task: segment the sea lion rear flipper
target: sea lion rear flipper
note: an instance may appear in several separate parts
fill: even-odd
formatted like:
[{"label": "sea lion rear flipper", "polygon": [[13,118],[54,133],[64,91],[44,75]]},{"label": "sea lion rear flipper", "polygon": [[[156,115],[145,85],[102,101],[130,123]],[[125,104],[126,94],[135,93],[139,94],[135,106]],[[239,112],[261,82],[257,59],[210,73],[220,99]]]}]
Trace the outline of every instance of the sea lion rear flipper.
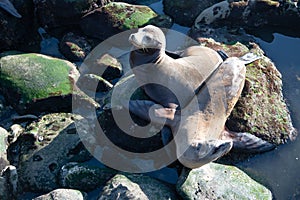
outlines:
[{"label": "sea lion rear flipper", "polygon": [[261,139],[249,133],[243,132],[234,132],[225,130],[224,133],[225,137],[228,138],[228,137],[232,139],[233,141],[233,150],[234,150],[251,153],[256,153],[269,151],[275,148],[276,147],[275,145]]}]

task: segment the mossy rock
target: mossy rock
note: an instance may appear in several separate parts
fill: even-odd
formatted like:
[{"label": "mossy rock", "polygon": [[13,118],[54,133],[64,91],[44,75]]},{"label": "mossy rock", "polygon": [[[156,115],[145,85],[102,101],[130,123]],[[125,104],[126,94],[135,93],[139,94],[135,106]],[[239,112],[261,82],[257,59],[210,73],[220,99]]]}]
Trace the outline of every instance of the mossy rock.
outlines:
[{"label": "mossy rock", "polygon": [[81,191],[89,191],[93,190],[102,186],[111,178],[117,173],[115,170],[107,168],[102,168],[94,166],[92,166],[84,164],[72,163],[68,163],[67,165],[63,166],[60,172],[59,181],[60,181],[60,185],[65,188],[77,189]]},{"label": "mossy rock", "polygon": [[233,45],[229,45],[218,43],[211,39],[202,38],[201,40],[202,44],[216,50],[222,49],[230,56],[235,56],[239,57],[250,51],[255,53],[261,56],[261,59],[246,66],[246,76],[245,85],[239,99],[227,121],[226,125],[230,130],[240,132],[248,132],[274,144],[279,144],[286,143],[287,141],[295,139],[297,133],[293,127],[289,111],[282,93],[282,82],[281,75],[272,61],[264,55],[264,52],[259,47],[259,46],[253,43],[250,49],[241,43],[237,43]]},{"label": "mossy rock", "polygon": [[136,200],[140,199],[147,200],[157,199],[164,200],[173,200],[177,199],[175,192],[172,188],[164,184],[159,181],[154,179],[147,176],[140,175],[134,174],[116,174],[112,179],[108,181],[106,185],[103,189],[99,200],[122,199],[129,199]]},{"label": "mossy rock", "polygon": [[[161,26],[167,25],[165,26],[170,27],[170,18],[165,17],[161,17],[155,20],[159,15],[153,11],[150,7],[141,5],[133,5],[122,2],[112,2],[104,6],[89,13],[83,17],[80,23],[82,29],[85,34],[92,37],[102,40],[126,30],[138,28],[147,24],[152,20],[153,25],[156,23]],[[166,23],[162,23],[163,20]]]},{"label": "mossy rock", "polygon": [[51,111],[60,111],[64,109],[70,110],[71,106],[71,97],[73,90],[73,83],[72,79],[74,80],[78,79],[79,73],[74,65],[67,61],[33,53],[26,53],[7,52],[0,54],[0,90],[5,96],[10,104],[14,106],[19,112],[28,112]]},{"label": "mossy rock", "polygon": [[228,166],[215,163],[210,163],[199,168],[191,170],[185,169],[182,173],[180,177],[176,186],[178,192],[184,200],[201,199],[239,199],[244,200],[251,199],[272,200],[272,193],[268,189],[249,177],[249,176],[237,168],[233,166]]},{"label": "mossy rock", "polygon": [[74,120],[82,120],[80,116],[68,113],[54,113],[43,116],[39,121],[31,123],[27,126],[22,134],[18,137],[16,141],[11,144],[8,149],[8,159],[12,165],[17,166],[20,186],[21,191],[48,192],[59,187],[57,177],[62,166],[70,162],[83,162],[90,159],[91,157],[81,142],[80,138],[76,131]]}]

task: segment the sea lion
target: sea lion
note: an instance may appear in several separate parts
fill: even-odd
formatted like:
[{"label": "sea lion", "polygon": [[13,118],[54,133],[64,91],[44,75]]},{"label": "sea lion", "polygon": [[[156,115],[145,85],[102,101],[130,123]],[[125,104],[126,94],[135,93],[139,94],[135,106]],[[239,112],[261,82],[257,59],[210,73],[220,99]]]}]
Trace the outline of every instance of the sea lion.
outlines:
[{"label": "sea lion", "polygon": [[0,7],[2,8],[12,15],[18,18],[21,18],[22,17],[15,8],[13,4],[8,0],[0,0]]},{"label": "sea lion", "polygon": [[175,115],[170,117],[169,111],[152,101],[139,100],[129,101],[129,110],[143,119],[150,120],[150,115],[153,122],[160,124],[166,120],[166,125],[170,127],[174,135],[176,146],[176,152],[178,160],[185,166],[189,168],[197,168],[219,158],[230,151],[233,147],[237,149],[249,152],[264,152],[272,149],[276,146],[248,133],[239,133],[230,131],[224,127],[227,118],[230,114],[240,95],[244,86],[246,69],[245,64],[258,58],[249,53],[250,58],[245,57],[241,58],[231,57],[225,60],[218,68],[205,82],[193,100],[184,108],[179,112],[176,111]]},{"label": "sea lion", "polygon": [[[130,62],[136,78],[140,84],[152,82],[159,84],[161,83],[164,87],[153,84],[144,85],[144,89],[146,93],[153,101],[130,101],[128,107],[131,112],[144,119],[149,120],[151,115],[151,121],[161,124],[167,119],[166,123],[172,130],[175,140],[177,157],[184,166],[191,168],[199,167],[220,157],[229,152],[232,147],[249,152],[259,152],[268,151],[275,146],[248,133],[237,133],[229,131],[225,127],[226,120],[233,108],[239,97],[243,87],[245,79],[245,64],[252,62],[259,58],[252,54],[248,54],[241,58],[232,57],[227,59],[223,62],[219,55],[214,51],[208,48],[192,46],[188,48],[180,54],[181,58],[175,59],[169,56],[165,52],[165,38],[163,33],[153,26],[146,26],[130,36],[129,41],[133,44],[135,49],[130,56]],[[168,90],[170,87],[174,94]]]},{"label": "sea lion", "polygon": [[[140,85],[144,85],[144,90],[149,97],[165,107],[172,109],[169,111],[174,111],[175,108],[185,107],[195,94],[198,88],[212,73],[221,63],[222,59],[218,53],[210,48],[198,46],[193,46],[186,49],[182,52],[178,54],[166,51],[166,39],[164,34],[160,28],[150,25],[140,28],[137,33],[131,34],[128,41],[133,44],[133,49],[130,54],[130,65]],[[204,56],[207,59],[203,59]]]}]

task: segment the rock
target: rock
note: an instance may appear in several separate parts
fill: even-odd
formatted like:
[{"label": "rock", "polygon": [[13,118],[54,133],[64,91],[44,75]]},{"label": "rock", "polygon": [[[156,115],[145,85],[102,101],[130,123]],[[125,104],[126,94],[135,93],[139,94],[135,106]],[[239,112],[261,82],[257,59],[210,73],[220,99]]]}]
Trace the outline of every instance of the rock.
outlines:
[{"label": "rock", "polygon": [[76,189],[87,192],[93,190],[102,186],[111,178],[116,174],[116,171],[112,170],[113,169],[105,168],[95,167],[83,164],[80,164],[72,162],[65,165],[61,168],[59,178],[60,185],[65,188],[69,188]]},{"label": "rock", "polygon": [[130,4],[145,5],[149,5],[159,1],[160,0],[115,0],[115,2],[125,2]]},{"label": "rock", "polygon": [[74,120],[79,120],[82,118],[73,114],[64,113],[52,114],[43,116],[39,121],[29,124],[15,142],[11,144],[8,149],[8,160],[17,167],[18,171],[20,187],[22,191],[48,192],[59,187],[58,186],[57,177],[61,167],[69,162],[82,162],[90,159],[90,154],[85,149],[76,131]]},{"label": "rock", "polygon": [[7,187],[6,180],[4,177],[0,177],[0,199],[4,200],[8,200],[10,199],[9,194]]},{"label": "rock", "polygon": [[175,22],[183,26],[191,27],[193,24],[197,16],[205,9],[215,4],[216,3],[220,2],[220,0],[192,0],[188,1],[180,0],[164,0],[163,3],[164,7],[164,11],[165,13],[173,18]]},{"label": "rock", "polygon": [[70,61],[74,62],[78,61],[82,62],[85,58],[90,52],[91,51],[91,47],[87,40],[83,37],[73,34],[75,33],[69,32],[63,37],[60,43],[60,50],[63,55]]},{"label": "rock", "polygon": [[77,85],[81,90],[86,91],[84,90],[99,91],[106,91],[110,90],[113,86],[115,79],[119,79],[123,73],[123,68],[121,64],[117,59],[112,56],[108,54],[104,54],[99,59],[98,56],[92,56],[86,59],[80,68],[81,75],[77,83]]},{"label": "rock", "polygon": [[4,200],[15,199],[17,195],[18,180],[18,176],[17,172],[16,167],[9,165],[9,166],[2,170],[0,180],[0,198]]},{"label": "rock", "polygon": [[103,189],[101,195],[98,200],[122,199],[127,199],[136,200],[141,199],[145,200],[156,199],[162,199],[160,200],[169,199],[167,200],[177,199],[175,192],[172,188],[152,178],[146,176],[134,174],[128,174],[124,175],[120,174],[115,175],[110,181],[108,181],[106,185]]},{"label": "rock", "polygon": [[77,83],[81,90],[86,91],[86,90],[95,91],[105,92],[111,90],[113,87],[113,85],[109,82],[103,78],[99,76],[92,74],[86,74],[82,76],[81,76]]},{"label": "rock", "polygon": [[262,58],[246,67],[246,79],[244,88],[240,98],[239,99],[227,121],[226,125],[230,130],[240,132],[249,132],[261,138],[274,144],[280,144],[285,143],[289,140],[295,139],[297,133],[292,124],[289,111],[283,97],[282,90],[282,84],[281,75],[272,61],[264,55],[263,51],[259,47],[259,46],[253,43],[251,49],[249,49],[244,45],[237,43],[234,45],[227,45],[216,42],[214,40],[205,38],[199,38],[199,41],[204,45],[217,50],[222,49],[230,56],[236,56],[238,57],[243,55],[250,51],[262,56]]},{"label": "rock", "polygon": [[48,31],[55,28],[64,28],[68,26],[74,25],[78,25],[81,17],[89,11],[98,6],[94,3],[98,2],[95,0],[88,1],[84,0],[78,0],[74,1],[66,0],[33,0],[34,4],[36,15],[40,25]]},{"label": "rock", "polygon": [[81,75],[88,74],[94,74],[103,78],[106,80],[111,81],[115,79],[120,78],[123,73],[122,64],[115,58],[109,54],[104,54],[99,57],[97,56],[92,56],[88,58],[84,61],[84,64],[80,67],[80,71]]},{"label": "rock", "polygon": [[184,200],[201,199],[265,199],[272,200],[272,194],[269,190],[252,179],[247,175],[243,172],[237,168],[233,166],[228,166],[214,163],[210,163],[199,168],[191,170],[185,169],[180,177],[178,182],[176,186],[178,192]]},{"label": "rock", "polygon": [[252,35],[247,34],[243,28],[239,28],[239,27],[234,28],[226,26],[219,27],[212,25],[200,25],[199,28],[192,27],[188,32],[188,35],[192,38],[196,40],[199,38],[211,38],[218,42],[228,44],[234,44],[238,42],[239,42],[243,44],[247,44],[256,40],[255,39]]},{"label": "rock", "polygon": [[4,128],[0,127],[0,171],[2,171],[5,167],[9,165],[9,161],[7,159],[7,153],[8,141],[7,141],[9,134]]},{"label": "rock", "polygon": [[7,12],[0,8],[0,52],[7,50],[12,50],[17,49],[25,51],[35,52],[39,52],[39,46],[40,38],[38,37],[38,33],[33,30],[37,30],[37,25],[33,17],[34,10],[32,0],[15,0],[10,2],[12,2],[14,6],[22,16],[22,18],[17,18],[13,16]]},{"label": "rock", "polygon": [[[300,25],[300,11],[297,6],[295,2],[286,0],[282,1],[263,0],[253,1],[231,1],[223,1],[208,8],[201,13],[199,15],[195,21],[195,27],[197,28],[204,24],[214,24],[219,27],[229,26],[238,27],[243,27],[246,29],[253,29],[258,30],[264,26],[284,28],[285,29],[290,28],[293,30]],[[285,23],[288,21],[290,23]]]},{"label": "rock", "polygon": [[38,54],[30,53],[26,54],[13,52],[8,52],[0,54],[0,61],[1,67],[0,72],[0,90],[11,104],[18,112],[23,113],[29,112],[31,113],[38,113],[44,111],[71,111],[71,97],[73,90],[73,81],[78,79],[79,74],[75,66],[70,62]]},{"label": "rock", "polygon": [[34,200],[86,200],[87,198],[87,194],[78,190],[68,189],[57,189],[47,193],[49,194],[42,195],[33,199]]},{"label": "rock", "polygon": [[84,16],[80,22],[81,30],[87,35],[91,37],[97,38],[101,40],[104,40],[111,36],[126,30],[131,29],[137,28],[141,26],[146,25],[148,21],[158,16],[152,9],[147,6],[137,5],[133,5],[121,2],[113,2],[91,12]]}]

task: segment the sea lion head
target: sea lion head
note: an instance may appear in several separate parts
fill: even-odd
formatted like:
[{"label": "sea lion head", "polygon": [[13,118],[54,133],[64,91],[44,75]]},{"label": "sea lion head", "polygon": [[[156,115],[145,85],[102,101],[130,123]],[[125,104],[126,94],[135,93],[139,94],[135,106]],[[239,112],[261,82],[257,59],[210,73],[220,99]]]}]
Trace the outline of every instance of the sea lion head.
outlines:
[{"label": "sea lion head", "polygon": [[162,30],[159,28],[152,25],[148,25],[143,28],[138,29],[138,32],[130,35],[129,40],[129,42],[133,44],[135,48],[140,49],[145,49],[143,50],[152,49],[160,49],[165,50],[166,42],[165,36]]}]

